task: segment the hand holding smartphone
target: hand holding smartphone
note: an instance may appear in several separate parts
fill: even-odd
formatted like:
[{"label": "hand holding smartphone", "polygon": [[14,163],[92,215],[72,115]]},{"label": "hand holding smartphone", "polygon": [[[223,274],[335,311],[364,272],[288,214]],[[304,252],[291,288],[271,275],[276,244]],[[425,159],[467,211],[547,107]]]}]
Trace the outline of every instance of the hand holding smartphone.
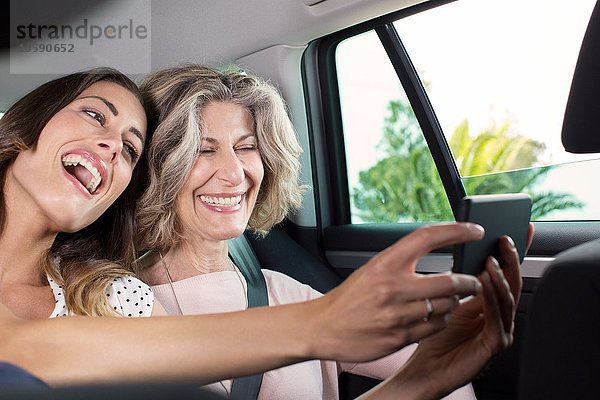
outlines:
[{"label": "hand holding smartphone", "polygon": [[479,241],[460,244],[455,246],[453,272],[477,275],[483,271],[486,258],[491,255],[498,258],[498,249],[497,244],[500,237],[506,235],[511,237],[519,254],[519,259],[522,263],[525,254],[531,210],[531,197],[526,194],[501,194],[499,195],[476,195],[463,198],[459,207],[457,221],[477,223],[485,229],[485,236]]}]

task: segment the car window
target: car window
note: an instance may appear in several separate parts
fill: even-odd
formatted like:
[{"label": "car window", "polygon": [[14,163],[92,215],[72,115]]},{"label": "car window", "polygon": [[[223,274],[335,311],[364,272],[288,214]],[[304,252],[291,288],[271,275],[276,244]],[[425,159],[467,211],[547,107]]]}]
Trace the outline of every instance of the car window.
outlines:
[{"label": "car window", "polygon": [[[560,142],[562,119],[581,42],[595,1],[583,0],[576,2],[529,0],[525,1],[463,0],[433,8],[398,20],[393,24],[418,74],[457,164],[467,194],[526,192],[533,196],[532,220],[600,220],[600,190],[589,186],[600,166],[598,155],[574,155],[565,152]],[[374,32],[344,40],[338,47],[336,57],[348,168],[352,222],[438,221],[453,219],[446,199],[438,210],[423,212],[423,204],[439,204],[443,190],[435,173],[420,165],[423,139],[416,131],[414,116],[391,64]],[[403,171],[417,166],[410,180]],[[400,149],[409,153],[396,155]]]},{"label": "car window", "polygon": [[352,223],[373,222],[385,223],[394,222],[419,222],[452,220],[452,212],[434,163],[413,111],[391,63],[375,32],[371,31],[341,42],[337,47],[336,60],[348,174],[351,214]]}]

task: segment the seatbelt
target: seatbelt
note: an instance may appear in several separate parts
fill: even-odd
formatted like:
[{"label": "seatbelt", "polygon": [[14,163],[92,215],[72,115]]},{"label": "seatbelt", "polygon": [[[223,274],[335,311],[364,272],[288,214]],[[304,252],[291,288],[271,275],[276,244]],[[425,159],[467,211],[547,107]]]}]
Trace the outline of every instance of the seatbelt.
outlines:
[{"label": "seatbelt", "polygon": [[[253,307],[268,306],[268,296],[266,284],[264,276],[261,271],[260,263],[258,259],[246,237],[243,234],[238,237],[228,241],[229,255],[244,277],[247,283],[247,292],[248,308]],[[260,388],[262,382],[263,374],[257,374],[234,379],[231,387],[230,398],[236,400],[257,399]]]}]

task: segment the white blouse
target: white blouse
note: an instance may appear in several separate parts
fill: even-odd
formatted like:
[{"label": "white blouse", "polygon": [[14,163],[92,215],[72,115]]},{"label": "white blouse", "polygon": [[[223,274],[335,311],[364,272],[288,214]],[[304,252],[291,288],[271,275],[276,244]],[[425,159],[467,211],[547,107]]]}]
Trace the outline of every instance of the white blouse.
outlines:
[{"label": "white blouse", "polygon": [[[154,301],[154,295],[151,288],[140,280],[131,276],[122,276],[114,279],[107,288],[105,292],[109,303],[118,313],[125,317],[147,317],[151,315]],[[52,279],[47,277],[55,299],[55,308],[49,318],[75,315],[71,310],[67,309],[65,301],[63,288]]]}]

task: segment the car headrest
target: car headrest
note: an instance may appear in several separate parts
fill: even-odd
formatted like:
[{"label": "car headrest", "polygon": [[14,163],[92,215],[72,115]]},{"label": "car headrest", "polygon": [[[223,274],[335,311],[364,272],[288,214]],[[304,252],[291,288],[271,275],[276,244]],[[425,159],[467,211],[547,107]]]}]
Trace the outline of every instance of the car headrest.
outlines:
[{"label": "car headrest", "polygon": [[600,42],[600,3],[597,2],[592,13],[582,44],[573,78],[562,127],[562,142],[566,151],[574,153],[593,153],[600,152],[600,52],[599,48]]}]

